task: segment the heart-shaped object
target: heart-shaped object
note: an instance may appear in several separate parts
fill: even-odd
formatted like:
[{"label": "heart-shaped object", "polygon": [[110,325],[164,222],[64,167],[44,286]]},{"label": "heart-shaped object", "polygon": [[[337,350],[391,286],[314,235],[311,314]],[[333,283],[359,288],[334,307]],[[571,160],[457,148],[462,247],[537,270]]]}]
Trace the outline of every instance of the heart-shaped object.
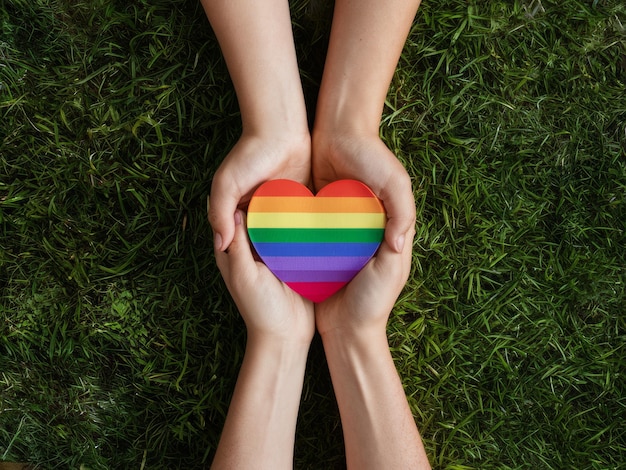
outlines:
[{"label": "heart-shaped object", "polygon": [[278,278],[299,294],[315,302],[321,302],[338,291],[356,275],[376,252],[383,238],[386,221],[386,214],[382,203],[366,185],[356,180],[339,180],[324,186],[315,197],[305,186],[294,181],[281,179],[269,181],[261,185],[252,196],[248,209],[247,224],[250,239],[261,259]]}]

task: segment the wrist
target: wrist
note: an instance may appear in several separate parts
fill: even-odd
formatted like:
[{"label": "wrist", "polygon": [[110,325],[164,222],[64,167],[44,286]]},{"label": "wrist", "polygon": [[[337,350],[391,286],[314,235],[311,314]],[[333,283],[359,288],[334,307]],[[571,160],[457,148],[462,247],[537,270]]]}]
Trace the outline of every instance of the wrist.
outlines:
[{"label": "wrist", "polygon": [[265,118],[257,121],[249,121],[243,120],[242,131],[242,138],[258,139],[266,141],[270,141],[276,144],[285,144],[297,148],[310,147],[311,139],[311,135],[309,131],[305,115],[303,120],[296,117],[292,118],[285,116],[278,118],[266,115]]},{"label": "wrist", "polygon": [[343,358],[342,360],[352,361],[360,358],[365,359],[369,357],[380,357],[380,353],[390,354],[389,349],[385,325],[370,325],[359,327],[336,327],[319,333],[327,356],[332,356],[337,355]]},{"label": "wrist", "polygon": [[316,116],[312,133],[312,139],[314,144],[325,143],[331,143],[335,140],[340,139],[358,138],[359,140],[372,138],[379,139],[379,133],[380,121],[382,113],[374,112],[368,113],[358,107],[354,109],[346,104],[345,108],[333,110]]},{"label": "wrist", "polygon": [[248,335],[246,347],[246,355],[250,354],[256,357],[262,357],[267,361],[273,363],[278,369],[296,367],[300,364],[305,364],[312,339],[312,335],[305,334],[299,335],[295,334],[288,338],[277,336],[262,332],[252,332],[248,331]]},{"label": "wrist", "polygon": [[[314,129],[326,134],[333,133],[358,133],[378,136],[379,128],[387,92],[387,86],[377,87],[367,80],[347,80],[337,76],[332,76],[333,70],[328,73],[326,71],[320,89],[315,118]],[[336,74],[341,74],[340,70],[334,72]]]},{"label": "wrist", "polygon": [[302,128],[292,123],[288,126],[275,125],[271,123],[265,123],[264,125],[244,127],[241,135],[240,142],[254,142],[266,144],[285,155],[310,156],[311,146],[311,135],[308,128]]},{"label": "wrist", "polygon": [[[294,85],[288,84],[291,89],[281,90],[254,90],[255,99],[247,99],[240,103],[243,135],[265,136],[273,139],[301,141],[310,139],[307,113],[302,90],[299,83],[294,90]],[[258,98],[259,93],[264,98]]]},{"label": "wrist", "polygon": [[279,397],[283,397],[278,401],[293,400],[299,400],[300,389],[303,381],[308,354],[309,345],[304,342],[282,341],[260,335],[248,336],[244,359],[242,365],[242,371],[249,371],[259,377],[257,391],[259,399],[263,402],[269,402]]}]

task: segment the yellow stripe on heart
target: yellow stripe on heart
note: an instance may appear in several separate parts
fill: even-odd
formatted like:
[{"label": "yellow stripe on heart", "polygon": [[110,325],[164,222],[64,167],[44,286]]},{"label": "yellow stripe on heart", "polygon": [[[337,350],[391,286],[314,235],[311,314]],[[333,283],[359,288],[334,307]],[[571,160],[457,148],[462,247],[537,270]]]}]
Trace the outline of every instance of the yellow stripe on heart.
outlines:
[{"label": "yellow stripe on heart", "polygon": [[381,228],[385,226],[386,220],[386,213],[321,213],[255,212],[248,214],[248,226],[256,228],[360,228],[364,229],[373,228]]}]

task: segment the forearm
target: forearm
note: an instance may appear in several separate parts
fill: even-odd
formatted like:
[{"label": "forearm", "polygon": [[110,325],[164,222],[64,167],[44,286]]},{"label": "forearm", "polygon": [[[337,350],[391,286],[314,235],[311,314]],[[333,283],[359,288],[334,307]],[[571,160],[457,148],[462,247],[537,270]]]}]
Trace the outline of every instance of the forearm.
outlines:
[{"label": "forearm", "polygon": [[307,133],[306,111],[293,38],[289,8],[287,0],[201,0],[205,11],[219,42],[229,70],[237,95],[241,112],[244,133],[259,135],[263,134],[292,132]]},{"label": "forearm", "polygon": [[251,337],[248,341],[245,354],[221,438],[212,467],[214,469],[280,469],[293,468],[293,452],[295,431],[308,350],[308,346],[301,344],[295,345],[270,343],[262,339]]},{"label": "forearm", "polygon": [[391,356],[384,330],[359,336],[350,335],[338,330],[328,332],[322,336],[324,347],[341,416],[345,442],[348,468],[361,469],[378,469],[382,468],[405,469],[425,469],[430,468],[423,445],[405,396],[402,385]]},{"label": "forearm", "polygon": [[352,131],[373,133],[378,136],[378,128],[388,88],[420,2],[419,0],[336,0],[331,35],[318,102],[315,129],[322,132],[344,132],[347,125]]}]

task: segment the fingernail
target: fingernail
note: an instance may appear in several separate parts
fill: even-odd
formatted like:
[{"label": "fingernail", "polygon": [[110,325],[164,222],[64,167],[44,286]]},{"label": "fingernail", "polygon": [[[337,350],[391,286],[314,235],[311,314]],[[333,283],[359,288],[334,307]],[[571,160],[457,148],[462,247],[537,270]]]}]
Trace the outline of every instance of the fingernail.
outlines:
[{"label": "fingernail", "polygon": [[396,251],[401,252],[403,249],[406,237],[404,233],[396,238]]},{"label": "fingernail", "polygon": [[242,216],[240,212],[240,211],[237,210],[234,215],[235,225],[241,225],[242,223]]},{"label": "fingernail", "polygon": [[222,242],[222,238],[220,234],[216,232],[215,234],[214,232],[214,242],[215,250],[217,251],[221,251]]}]

